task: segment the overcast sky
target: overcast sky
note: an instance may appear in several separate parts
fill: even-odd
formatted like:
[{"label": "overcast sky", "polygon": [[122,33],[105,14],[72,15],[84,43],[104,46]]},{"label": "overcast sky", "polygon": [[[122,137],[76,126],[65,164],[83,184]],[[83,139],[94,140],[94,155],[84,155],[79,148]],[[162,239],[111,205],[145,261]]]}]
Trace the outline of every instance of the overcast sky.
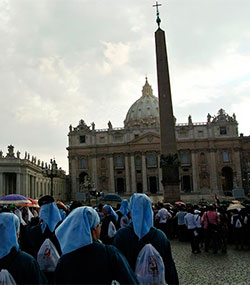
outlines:
[{"label": "overcast sky", "polygon": [[[148,0],[5,0],[0,0],[0,125],[1,134],[0,147],[6,154],[8,145],[13,144],[23,158],[25,150],[40,159],[48,162],[51,157],[55,157],[59,165],[68,172],[67,150],[69,125],[77,126],[81,118],[89,125],[94,121],[97,129],[106,128],[109,119],[115,127],[122,127],[128,108],[140,97],[146,74],[156,96],[157,95],[154,33],[157,27],[155,20],[155,10],[152,6],[156,2]],[[161,27],[166,31],[174,113],[179,124],[187,122],[188,114],[192,115],[193,122],[204,122],[208,112],[215,116],[221,107],[230,115],[235,112],[239,125],[239,132],[250,135],[249,111],[250,103],[250,0],[162,0],[160,9]]]}]

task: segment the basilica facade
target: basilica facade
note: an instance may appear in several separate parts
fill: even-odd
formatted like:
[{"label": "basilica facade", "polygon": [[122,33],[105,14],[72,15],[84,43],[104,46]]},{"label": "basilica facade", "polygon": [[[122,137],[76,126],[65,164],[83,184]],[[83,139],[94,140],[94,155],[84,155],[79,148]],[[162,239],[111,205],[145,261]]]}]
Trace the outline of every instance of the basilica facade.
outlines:
[{"label": "basilica facade", "polygon": [[[147,80],[143,87],[141,97],[132,105],[128,111],[122,128],[114,128],[109,121],[107,129],[96,129],[95,124],[87,125],[82,119],[76,127],[70,126],[68,135],[69,141],[68,149],[69,167],[69,173],[71,188],[71,198],[73,199],[86,190],[86,181],[91,182],[87,184],[98,191],[118,193],[123,196],[128,196],[135,192],[153,195],[163,195],[163,189],[161,184],[162,176],[160,165],[160,130],[158,98],[153,95],[153,91]],[[250,155],[249,137],[244,138],[238,134],[238,125],[235,114],[229,115],[221,108],[216,115],[208,114],[205,122],[193,122],[191,116],[187,117],[189,122],[177,124],[175,128],[176,132],[177,146],[180,164],[180,170],[179,174],[181,195],[190,193],[201,194],[213,193],[228,194],[233,189],[242,188],[244,183],[243,176],[250,170],[244,170],[242,148],[242,144],[245,139],[245,153]],[[245,167],[249,167],[247,161]]]}]

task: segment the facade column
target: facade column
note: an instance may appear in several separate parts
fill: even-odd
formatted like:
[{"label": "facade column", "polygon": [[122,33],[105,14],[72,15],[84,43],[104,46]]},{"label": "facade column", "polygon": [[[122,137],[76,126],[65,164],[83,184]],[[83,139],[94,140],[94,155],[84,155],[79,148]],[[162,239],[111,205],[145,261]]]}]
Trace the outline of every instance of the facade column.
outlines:
[{"label": "facade column", "polygon": [[0,173],[0,196],[4,196],[5,195],[4,186],[4,177],[3,173]]},{"label": "facade column", "polygon": [[132,154],[130,158],[131,168],[131,193],[135,193],[137,192],[136,185],[136,177],[135,162],[134,154]]},{"label": "facade column", "polygon": [[199,173],[197,173],[196,162],[196,154],[193,150],[191,154],[192,164],[192,175],[193,187],[193,191],[196,192],[198,191],[199,179]]},{"label": "facade column", "polygon": [[216,159],[216,155],[215,150],[211,150],[210,155],[210,187],[213,193],[214,190],[214,192],[218,192],[217,174],[217,168]]},{"label": "facade column", "polygon": [[22,193],[21,192],[21,183],[20,182],[21,178],[21,174],[20,173],[16,173],[16,193],[19,194],[24,194]]},{"label": "facade column", "polygon": [[160,153],[158,156],[158,167],[159,173],[158,171],[159,175],[159,189],[160,193],[163,193],[164,189],[162,183],[163,176],[162,175],[162,170],[160,166]]},{"label": "facade column", "polygon": [[113,156],[111,155],[109,159],[110,168],[109,183],[109,189],[111,193],[115,193],[115,189],[114,176],[114,169]]},{"label": "facade column", "polygon": [[242,177],[241,168],[240,153],[238,149],[234,149],[234,161],[236,173],[236,179],[235,183],[236,188],[240,188],[240,189],[244,188],[242,186]]},{"label": "facade column", "polygon": [[130,154],[126,153],[125,156],[125,167],[126,183],[126,193],[130,193],[130,174],[129,163],[128,159],[129,159],[128,155]]},{"label": "facade column", "polygon": [[146,165],[146,158],[144,153],[142,153],[142,172],[143,188],[143,193],[147,193],[148,192],[147,181]]},{"label": "facade column", "polygon": [[[75,200],[76,191],[77,192],[79,192],[79,184],[77,189],[77,177],[78,179],[76,172],[77,174],[77,168],[78,170],[77,164],[76,157],[72,156],[73,157],[69,157],[69,158],[71,162],[71,167],[70,171],[71,177],[71,183],[72,187],[71,192],[71,199]],[[47,194],[49,192],[48,188],[47,190]],[[47,182],[47,188],[49,184]]]},{"label": "facade column", "polygon": [[96,155],[93,155],[91,161],[92,159],[92,164],[91,175],[92,181],[95,185],[96,191],[98,187],[97,172],[97,159]]}]

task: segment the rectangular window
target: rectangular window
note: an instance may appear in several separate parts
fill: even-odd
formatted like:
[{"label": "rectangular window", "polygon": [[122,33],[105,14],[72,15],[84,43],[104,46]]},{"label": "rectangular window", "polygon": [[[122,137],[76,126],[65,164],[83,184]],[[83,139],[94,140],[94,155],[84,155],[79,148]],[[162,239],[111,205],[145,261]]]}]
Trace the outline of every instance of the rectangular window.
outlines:
[{"label": "rectangular window", "polygon": [[117,156],[115,160],[116,164],[116,167],[123,167],[123,157],[119,156],[118,157]]},{"label": "rectangular window", "polygon": [[80,143],[85,143],[86,141],[86,137],[83,135],[79,137]]},{"label": "rectangular window", "polygon": [[229,162],[229,153],[228,152],[224,152],[222,153],[223,161],[224,162]]},{"label": "rectangular window", "polygon": [[182,157],[182,162],[183,164],[187,164],[188,162],[188,154],[184,152],[183,154],[182,152],[181,159]]},{"label": "rectangular window", "polygon": [[151,166],[156,166],[156,156],[152,154],[150,154],[147,158],[147,164],[150,168],[150,166],[153,167]]},{"label": "rectangular window", "polygon": [[201,130],[198,131],[198,136],[199,138],[204,137],[204,132]]}]

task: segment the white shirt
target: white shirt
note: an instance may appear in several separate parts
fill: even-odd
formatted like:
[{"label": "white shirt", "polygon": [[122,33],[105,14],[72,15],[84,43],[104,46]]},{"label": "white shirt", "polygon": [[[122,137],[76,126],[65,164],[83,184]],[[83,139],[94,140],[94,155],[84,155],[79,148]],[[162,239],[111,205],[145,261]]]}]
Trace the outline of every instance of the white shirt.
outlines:
[{"label": "white shirt", "polygon": [[194,215],[190,213],[187,213],[184,218],[185,224],[186,225],[188,229],[195,229],[196,227],[195,221],[194,219]]},{"label": "white shirt", "polygon": [[168,221],[166,220],[172,217],[172,216],[168,211],[167,209],[163,208],[161,209],[160,209],[156,215],[156,218],[160,218],[159,223],[165,223]]},{"label": "white shirt", "polygon": [[202,227],[201,222],[201,216],[198,214],[194,214],[194,222],[197,228],[201,228]]}]

